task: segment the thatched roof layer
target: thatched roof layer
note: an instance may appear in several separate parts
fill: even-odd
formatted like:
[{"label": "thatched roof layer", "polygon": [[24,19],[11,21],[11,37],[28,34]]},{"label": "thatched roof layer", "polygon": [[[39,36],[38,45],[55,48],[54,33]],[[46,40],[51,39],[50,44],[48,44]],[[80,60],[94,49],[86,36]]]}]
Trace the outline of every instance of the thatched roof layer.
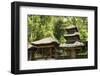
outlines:
[{"label": "thatched roof layer", "polygon": [[79,32],[76,32],[72,34],[64,34],[65,37],[67,37],[79,35]]},{"label": "thatched roof layer", "polygon": [[74,25],[69,25],[71,26],[65,27],[68,29],[78,28]]},{"label": "thatched roof layer", "polygon": [[84,46],[85,45],[81,42],[77,41],[73,43],[68,43],[60,44],[59,47],[67,48],[71,48]]},{"label": "thatched roof layer", "polygon": [[74,25],[71,25],[67,27],[63,27],[60,29],[71,29],[78,28]]},{"label": "thatched roof layer", "polygon": [[47,38],[46,38],[36,41],[32,42],[33,45],[42,45],[54,43],[59,44],[59,43],[56,39],[49,37]]},{"label": "thatched roof layer", "polygon": [[34,47],[30,44],[28,44],[28,49]]}]

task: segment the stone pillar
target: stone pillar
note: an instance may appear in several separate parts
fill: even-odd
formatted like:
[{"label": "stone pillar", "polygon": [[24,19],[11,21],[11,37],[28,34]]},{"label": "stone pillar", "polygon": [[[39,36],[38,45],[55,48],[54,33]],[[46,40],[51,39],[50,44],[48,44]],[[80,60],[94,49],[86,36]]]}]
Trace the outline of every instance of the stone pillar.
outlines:
[{"label": "stone pillar", "polygon": [[71,51],[70,55],[71,53],[71,57],[72,59],[76,58],[76,51],[77,50],[73,49],[69,51]]}]

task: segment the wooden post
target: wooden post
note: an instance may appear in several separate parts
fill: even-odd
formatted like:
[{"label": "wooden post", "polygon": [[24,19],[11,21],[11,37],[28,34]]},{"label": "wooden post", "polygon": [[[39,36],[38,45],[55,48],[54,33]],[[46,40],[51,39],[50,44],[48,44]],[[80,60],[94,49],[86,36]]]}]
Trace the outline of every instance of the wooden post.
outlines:
[{"label": "wooden post", "polygon": [[[38,48],[37,49],[34,53],[34,60],[35,58],[36,60],[35,56],[37,56],[35,54],[37,54]],[[33,58],[33,57],[32,56],[32,58]]]},{"label": "wooden post", "polygon": [[52,58],[52,49],[50,47],[50,58]]},{"label": "wooden post", "polygon": [[53,57],[57,58],[58,56],[56,47],[54,47],[55,53],[54,55],[56,56]]},{"label": "wooden post", "polygon": [[41,48],[42,54],[42,58],[44,58],[44,54],[43,50],[45,49]]},{"label": "wooden post", "polygon": [[29,51],[29,60],[33,59],[32,58],[32,51]]}]

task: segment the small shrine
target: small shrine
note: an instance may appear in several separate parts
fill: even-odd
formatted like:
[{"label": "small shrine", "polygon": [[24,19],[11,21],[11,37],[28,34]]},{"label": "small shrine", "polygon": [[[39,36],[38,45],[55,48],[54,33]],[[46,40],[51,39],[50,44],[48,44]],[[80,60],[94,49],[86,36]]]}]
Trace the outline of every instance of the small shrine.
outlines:
[{"label": "small shrine", "polygon": [[[38,59],[48,59],[55,58],[56,55],[57,57],[57,49],[55,49],[59,46],[59,42],[55,39],[50,37],[42,39],[41,40],[35,41],[31,43],[32,45],[28,50],[30,55],[29,60]],[[30,49],[30,50],[29,51],[29,49]]]},{"label": "small shrine", "polygon": [[66,40],[66,42],[62,44],[61,43],[59,47],[61,48],[65,48],[65,51],[66,49],[69,57],[69,58],[73,58],[72,59],[76,58],[77,52],[81,50],[84,45],[81,41],[80,43],[80,39],[78,30],[76,26],[73,25],[63,28],[64,32],[65,30],[64,37]]}]

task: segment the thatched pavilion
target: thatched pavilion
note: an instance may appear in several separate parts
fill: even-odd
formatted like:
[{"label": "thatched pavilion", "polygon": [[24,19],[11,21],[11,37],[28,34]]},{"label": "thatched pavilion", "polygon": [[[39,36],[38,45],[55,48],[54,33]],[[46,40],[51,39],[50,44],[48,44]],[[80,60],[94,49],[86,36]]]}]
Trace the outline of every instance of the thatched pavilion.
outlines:
[{"label": "thatched pavilion", "polygon": [[[57,47],[59,46],[59,42],[55,39],[50,37],[42,39],[41,40],[35,41],[30,44],[32,44],[32,48],[36,48],[30,51],[34,51],[33,55],[30,56],[33,56],[33,59],[46,59],[50,58],[48,59],[53,58],[56,56],[57,56]],[[37,56],[37,57],[36,58],[36,56]]]}]

